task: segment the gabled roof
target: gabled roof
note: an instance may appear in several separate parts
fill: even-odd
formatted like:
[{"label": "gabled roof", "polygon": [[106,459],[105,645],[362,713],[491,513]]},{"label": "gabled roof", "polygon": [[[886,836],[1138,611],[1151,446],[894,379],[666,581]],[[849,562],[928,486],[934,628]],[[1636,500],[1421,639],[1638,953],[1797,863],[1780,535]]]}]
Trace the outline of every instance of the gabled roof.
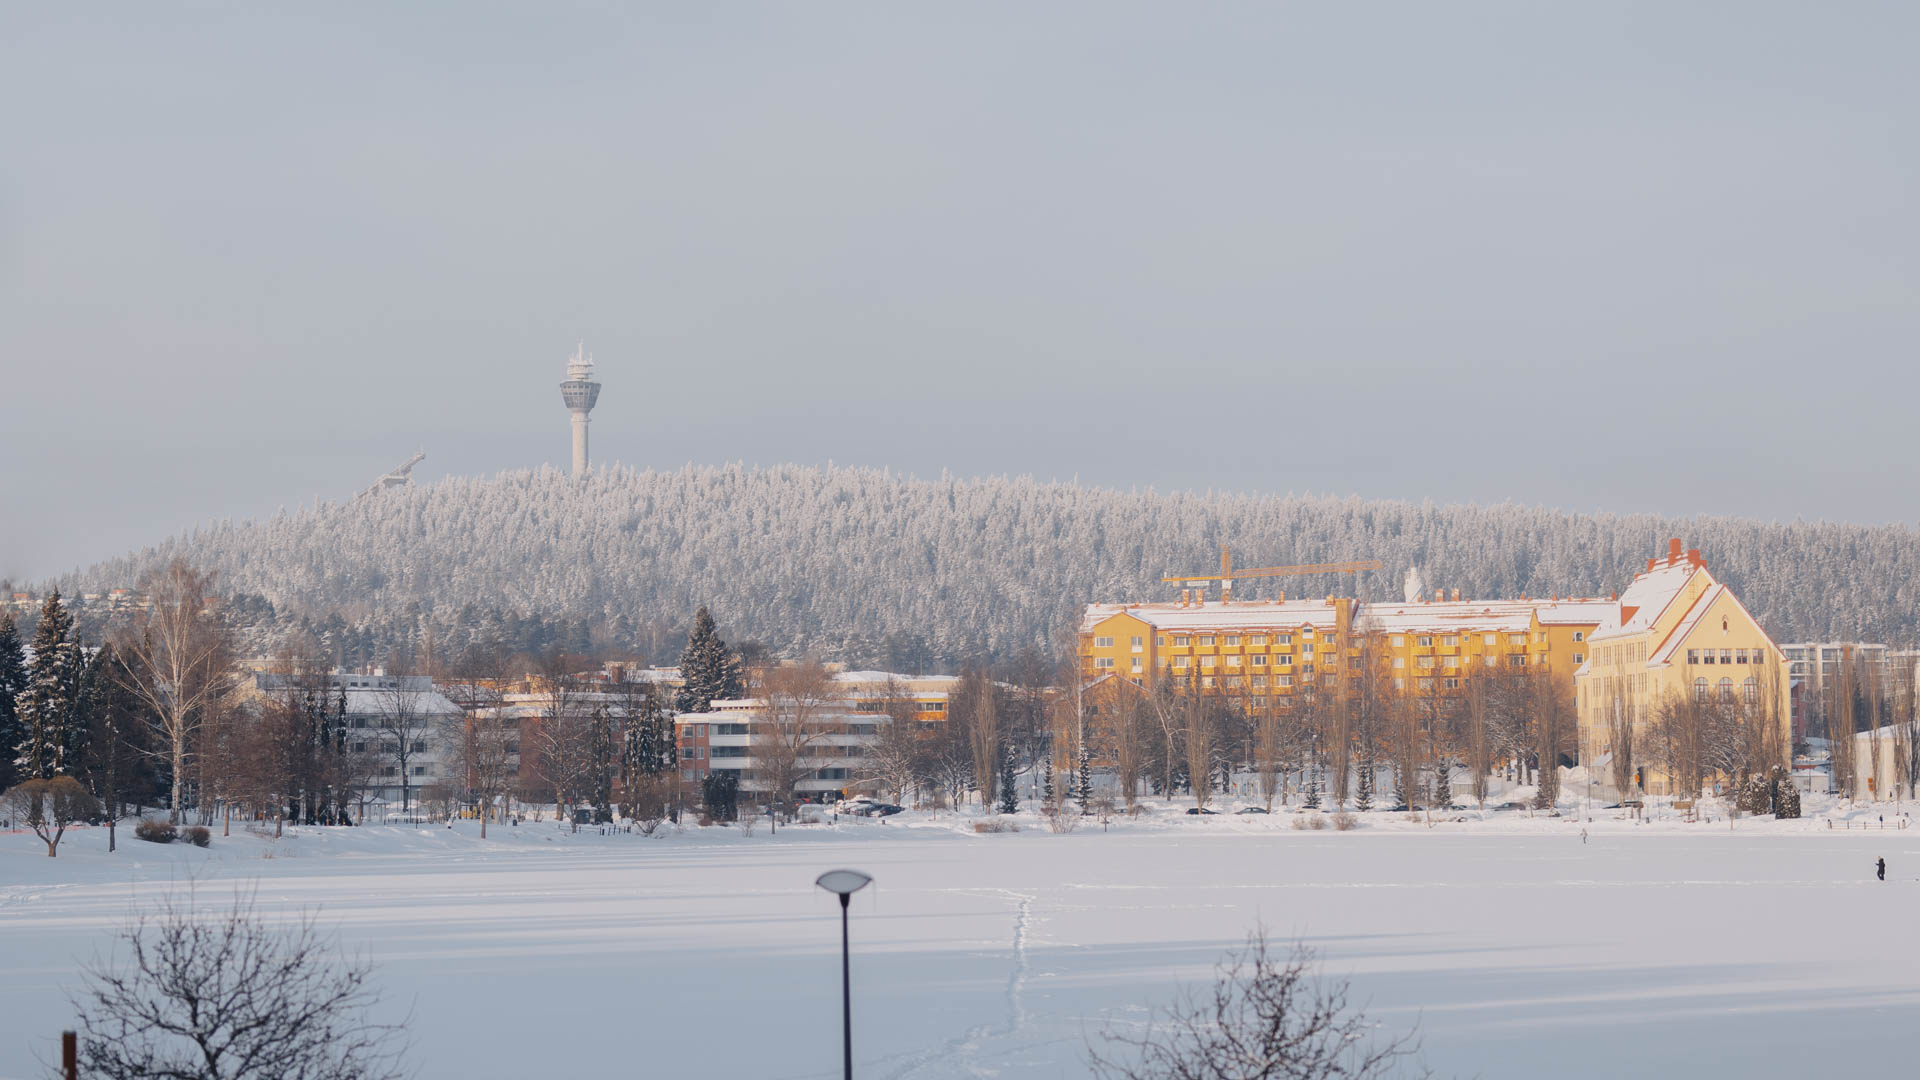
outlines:
[{"label": "gabled roof", "polygon": [[1703,592],[1681,621],[1649,657],[1647,662],[1649,667],[1667,665],[1683,641],[1690,635],[1721,595],[1731,595],[1725,585],[1716,583]]},{"label": "gabled roof", "polygon": [[1595,640],[1621,635],[1644,633],[1656,624],[1697,573],[1706,573],[1705,568],[1690,562],[1664,565],[1637,575],[1629,587],[1619,598],[1618,611],[1592,634]]}]

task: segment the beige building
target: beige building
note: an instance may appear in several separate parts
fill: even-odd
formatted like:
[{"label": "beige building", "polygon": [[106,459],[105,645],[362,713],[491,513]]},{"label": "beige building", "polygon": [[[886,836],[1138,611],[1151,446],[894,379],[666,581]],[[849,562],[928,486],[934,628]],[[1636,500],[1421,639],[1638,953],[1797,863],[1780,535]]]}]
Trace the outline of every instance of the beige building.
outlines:
[{"label": "beige building", "polygon": [[[1637,742],[1667,703],[1709,705],[1734,712],[1743,722],[1776,725],[1780,764],[1785,765],[1791,740],[1788,659],[1731,591],[1712,576],[1698,550],[1684,551],[1676,538],[1664,559],[1651,559],[1590,635],[1585,663],[1574,672],[1581,763],[1601,769],[1612,756],[1617,731],[1631,730]],[[1656,792],[1664,790],[1664,778],[1643,774],[1643,787]]]}]

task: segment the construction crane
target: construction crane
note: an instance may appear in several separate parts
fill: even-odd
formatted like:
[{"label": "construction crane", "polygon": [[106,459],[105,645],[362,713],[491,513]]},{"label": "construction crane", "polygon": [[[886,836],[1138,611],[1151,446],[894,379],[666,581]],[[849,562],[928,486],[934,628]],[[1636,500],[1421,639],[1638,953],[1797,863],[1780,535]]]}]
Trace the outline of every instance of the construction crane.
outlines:
[{"label": "construction crane", "polygon": [[411,485],[411,469],[426,457],[424,450],[420,450],[400,466],[379,478],[373,485],[361,494],[363,498],[388,488]]},{"label": "construction crane", "polygon": [[[1241,569],[1234,569],[1228,547],[1224,544],[1221,548],[1221,561],[1219,575],[1181,576],[1163,576],[1162,583],[1202,583],[1218,580],[1221,587],[1221,602],[1231,602],[1232,580],[1260,578],[1357,572],[1383,569],[1383,564],[1377,560],[1354,561]],[[1204,584],[1198,590],[1204,598]]]}]

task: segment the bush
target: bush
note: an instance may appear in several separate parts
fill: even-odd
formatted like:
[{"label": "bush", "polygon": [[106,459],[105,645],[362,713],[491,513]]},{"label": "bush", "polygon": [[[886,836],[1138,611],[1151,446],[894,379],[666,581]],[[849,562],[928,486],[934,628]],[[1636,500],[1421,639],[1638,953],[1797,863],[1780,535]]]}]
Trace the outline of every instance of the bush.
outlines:
[{"label": "bush", "polygon": [[1004,818],[997,817],[975,822],[972,830],[979,834],[987,834],[1010,833],[1019,831],[1017,824]]},{"label": "bush", "polygon": [[208,828],[200,826],[193,826],[184,831],[185,838],[197,847],[206,848],[210,846],[211,834]]},{"label": "bush", "polygon": [[1327,819],[1325,815],[1316,812],[1298,814],[1292,819],[1292,828],[1299,829],[1324,830],[1327,826]]},{"label": "bush", "polygon": [[134,831],[136,838],[149,842],[165,844],[173,842],[177,837],[176,827],[171,823],[155,819],[144,819],[136,826]]},{"label": "bush", "polygon": [[1358,826],[1358,817],[1351,812],[1341,811],[1332,815],[1332,825],[1338,831],[1348,831]]}]

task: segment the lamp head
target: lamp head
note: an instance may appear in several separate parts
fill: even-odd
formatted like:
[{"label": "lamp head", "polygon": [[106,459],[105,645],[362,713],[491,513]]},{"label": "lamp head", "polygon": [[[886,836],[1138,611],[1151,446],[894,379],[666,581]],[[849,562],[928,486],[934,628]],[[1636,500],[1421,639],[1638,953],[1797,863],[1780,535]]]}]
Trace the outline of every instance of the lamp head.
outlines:
[{"label": "lamp head", "polygon": [[849,869],[835,869],[822,874],[816,881],[816,886],[845,898],[872,882],[871,876],[860,871]]}]

